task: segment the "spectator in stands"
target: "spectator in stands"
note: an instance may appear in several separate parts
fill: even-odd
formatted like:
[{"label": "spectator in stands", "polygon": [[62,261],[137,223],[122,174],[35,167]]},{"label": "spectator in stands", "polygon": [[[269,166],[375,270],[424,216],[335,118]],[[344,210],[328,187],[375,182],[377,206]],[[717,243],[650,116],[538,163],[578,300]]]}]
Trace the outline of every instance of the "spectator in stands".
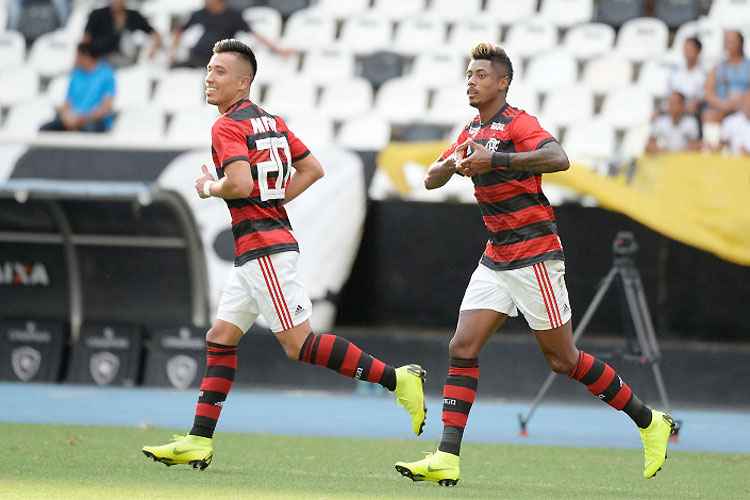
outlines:
[{"label": "spectator in stands", "polygon": [[292,54],[293,50],[280,48],[276,43],[253,31],[251,26],[244,20],[240,12],[227,7],[225,0],[205,0],[205,7],[193,13],[185,24],[174,32],[170,61],[174,64],[176,55],[175,51],[179,45],[184,33],[188,30],[200,30],[194,33],[200,33],[198,40],[190,49],[187,60],[178,64],[180,66],[204,68],[212,55],[213,47],[219,40],[234,38],[237,32],[245,32],[252,33],[255,38],[274,52],[283,55]]},{"label": "spectator in stands", "polygon": [[[35,40],[40,36],[58,29],[64,26],[70,13],[71,4],[70,0],[8,0],[7,5],[7,29],[20,32],[24,37],[28,46],[32,45]],[[5,27],[0,26],[0,30]]]},{"label": "spectator in stands", "polygon": [[744,58],[744,36],[738,31],[726,31],[724,35],[724,46],[726,53],[726,58],[709,73],[706,83],[705,92],[707,107],[703,114],[703,122],[719,123],[723,118],[739,109],[742,95],[750,89],[750,59]]},{"label": "spectator in stands", "polygon": [[646,153],[653,154],[664,152],[691,151],[699,150],[701,146],[698,119],[691,114],[686,113],[686,97],[681,93],[673,91],[668,98],[667,113],[656,117],[652,125],[651,134],[646,149]]},{"label": "spectator in stands", "polygon": [[750,91],[748,91],[742,97],[739,111],[727,117],[722,124],[721,135],[721,142],[722,146],[727,147],[730,153],[738,155],[750,155]]},{"label": "spectator in stands", "polygon": [[698,38],[694,37],[690,37],[685,40],[683,46],[684,63],[677,68],[670,74],[668,83],[669,93],[678,92],[684,96],[686,100],[685,107],[687,113],[694,114],[700,116],[701,107],[703,102],[705,85],[707,74],[705,69],[700,62],[700,56],[702,49],[702,44]]},{"label": "spectator in stands", "polygon": [[77,47],[75,66],[71,74],[65,102],[57,111],[55,119],[41,127],[41,131],[62,131],[103,132],[109,130],[112,124],[112,106],[115,93],[115,81],[113,69],[108,63],[100,59],[92,50],[92,46],[88,43],[82,42]]},{"label": "spectator in stands", "polygon": [[158,32],[154,30],[146,18],[136,10],[126,8],[125,0],[111,0],[109,6],[92,10],[88,18],[83,37],[83,41],[91,44],[93,51],[108,58],[110,63],[117,66],[122,66],[134,63],[138,55],[138,48],[133,38],[133,33],[139,31],[150,35],[151,41],[147,56],[152,59],[161,45],[161,38]]}]

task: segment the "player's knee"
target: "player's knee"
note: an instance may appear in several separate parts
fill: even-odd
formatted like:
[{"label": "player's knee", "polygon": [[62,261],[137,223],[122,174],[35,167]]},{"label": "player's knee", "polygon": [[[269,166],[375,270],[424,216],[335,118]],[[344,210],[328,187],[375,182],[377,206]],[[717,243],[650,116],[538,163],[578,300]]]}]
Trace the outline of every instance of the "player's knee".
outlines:
[{"label": "player's knee", "polygon": [[454,335],[449,344],[449,353],[450,357],[457,358],[471,359],[478,356],[478,349],[474,342],[462,336]]},{"label": "player's knee", "polygon": [[238,342],[236,332],[230,329],[222,328],[221,326],[213,325],[208,331],[205,338],[207,342],[224,345],[236,345]]},{"label": "player's knee", "polygon": [[554,354],[549,354],[545,356],[551,370],[556,373],[566,375],[572,372],[577,362],[566,356],[561,356]]}]

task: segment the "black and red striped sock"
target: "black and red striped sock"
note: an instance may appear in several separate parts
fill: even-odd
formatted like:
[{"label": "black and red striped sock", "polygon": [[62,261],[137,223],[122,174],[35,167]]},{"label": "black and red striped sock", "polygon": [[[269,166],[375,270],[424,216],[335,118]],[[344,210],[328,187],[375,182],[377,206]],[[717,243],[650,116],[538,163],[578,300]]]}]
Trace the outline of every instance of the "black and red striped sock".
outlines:
[{"label": "black and red striped sock", "polygon": [[444,426],[442,438],[438,447],[440,451],[459,455],[464,429],[466,425],[471,407],[476,397],[479,375],[478,359],[451,358],[447,377],[443,391],[443,404],[442,419]]},{"label": "black and red striped sock", "polygon": [[651,411],[633,392],[629,385],[623,381],[612,367],[583,351],[579,351],[578,361],[575,368],[568,376],[584,384],[592,394],[616,409],[624,412],[641,428],[646,428],[651,422],[652,416]]},{"label": "black and red striped sock", "polygon": [[344,338],[331,334],[318,334],[310,333],[306,339],[299,353],[299,360],[308,363],[328,368],[348,377],[380,384],[390,391],[394,391],[396,386],[395,368],[383,362],[362,350],[354,344]]},{"label": "black and red striped sock", "polygon": [[194,423],[189,434],[203,437],[212,438],[223,404],[232,386],[237,366],[237,346],[229,346],[210,342],[206,342],[207,350],[207,356],[206,371],[200,387],[199,397],[197,402]]}]

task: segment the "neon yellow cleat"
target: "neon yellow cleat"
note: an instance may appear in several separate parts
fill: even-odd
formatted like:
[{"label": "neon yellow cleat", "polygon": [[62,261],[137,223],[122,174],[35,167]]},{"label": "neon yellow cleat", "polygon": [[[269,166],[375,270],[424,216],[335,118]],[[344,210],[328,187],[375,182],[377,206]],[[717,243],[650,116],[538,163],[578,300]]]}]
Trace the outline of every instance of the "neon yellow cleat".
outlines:
[{"label": "neon yellow cleat", "polygon": [[401,366],[395,370],[396,376],[396,384],[395,395],[398,403],[405,408],[411,417],[412,423],[412,430],[418,436],[422,434],[426,418],[426,409],[424,397],[424,382],[426,375],[426,371],[416,364]]},{"label": "neon yellow cleat", "polygon": [[428,453],[424,459],[414,462],[397,462],[394,467],[400,474],[415,481],[432,481],[437,483],[442,486],[455,486],[460,478],[459,456],[449,453],[443,452],[438,450],[434,453]]},{"label": "neon yellow cleat", "polygon": [[159,446],[144,446],[141,451],[148,457],[153,459],[154,461],[163,463],[168,466],[179,464],[186,464],[190,465],[194,468],[199,468],[203,470],[209,466],[213,457],[213,452],[212,439],[199,436],[189,435],[173,435],[173,442]]},{"label": "neon yellow cleat", "polygon": [[652,420],[650,425],[644,429],[640,429],[641,439],[643,444],[644,454],[644,471],[643,476],[647,479],[653,477],[662,467],[667,457],[667,446],[675,425],[671,416],[658,411],[652,410]]}]

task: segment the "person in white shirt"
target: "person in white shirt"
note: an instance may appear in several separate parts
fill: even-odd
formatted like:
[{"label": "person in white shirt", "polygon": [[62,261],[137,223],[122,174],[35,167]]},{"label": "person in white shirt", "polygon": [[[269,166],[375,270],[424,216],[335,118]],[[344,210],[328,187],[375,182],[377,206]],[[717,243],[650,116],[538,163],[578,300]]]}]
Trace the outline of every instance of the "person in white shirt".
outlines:
[{"label": "person in white shirt", "polygon": [[745,93],[742,97],[740,110],[729,116],[722,122],[721,131],[721,145],[727,148],[730,153],[737,155],[750,155],[750,91]]},{"label": "person in white shirt", "polygon": [[699,126],[697,118],[693,115],[686,113],[686,97],[680,93],[675,91],[669,95],[667,106],[667,114],[660,115],[653,120],[650,137],[645,151],[650,154],[655,154],[663,152],[694,151],[701,149]]},{"label": "person in white shirt", "polygon": [[700,62],[700,56],[702,49],[702,44],[697,37],[690,37],[684,40],[683,48],[684,62],[670,74],[668,85],[669,92],[678,92],[685,96],[686,100],[686,112],[692,114],[699,114],[704,98],[705,83],[707,76],[707,72]]}]

